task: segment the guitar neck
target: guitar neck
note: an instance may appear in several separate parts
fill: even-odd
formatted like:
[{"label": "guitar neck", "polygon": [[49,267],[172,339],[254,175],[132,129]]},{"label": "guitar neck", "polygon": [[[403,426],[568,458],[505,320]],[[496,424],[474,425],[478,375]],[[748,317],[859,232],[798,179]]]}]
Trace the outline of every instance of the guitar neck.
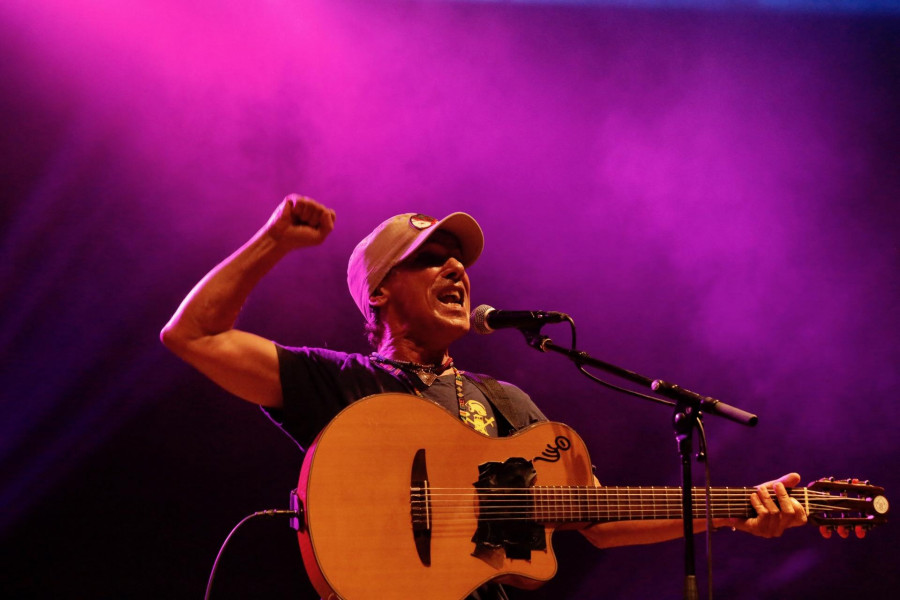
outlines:
[{"label": "guitar neck", "polygon": [[[574,523],[592,523],[627,520],[681,519],[682,515],[682,490],[678,487],[623,487],[615,486],[593,487],[536,487],[530,488],[534,520],[541,522]],[[748,518],[756,514],[749,500],[750,495],[756,488],[726,488],[711,488],[709,507],[714,518],[738,517]],[[707,512],[706,488],[693,488],[693,517],[704,518]],[[809,499],[806,488],[796,488],[788,492],[808,509]]]}]

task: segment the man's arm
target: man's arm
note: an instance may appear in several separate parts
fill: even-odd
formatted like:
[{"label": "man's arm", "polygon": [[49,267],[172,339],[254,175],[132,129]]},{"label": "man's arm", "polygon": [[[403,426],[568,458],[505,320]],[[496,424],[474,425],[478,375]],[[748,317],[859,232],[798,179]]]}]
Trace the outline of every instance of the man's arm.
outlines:
[{"label": "man's arm", "polygon": [[334,228],[335,212],[308,198],[292,194],[284,199],[264,226],[243,246],[210,271],[191,291],[161,332],[160,337],[166,347],[226,390],[244,399],[264,406],[277,407],[283,404],[276,349],[272,342],[256,335],[235,329],[234,324],[244,302],[263,276],[293,249],[321,244]]},{"label": "man's arm", "polygon": [[[757,511],[757,516],[749,519],[727,518],[713,518],[713,526],[717,528],[724,527],[732,528],[763,537],[778,537],[788,528],[803,525],[807,522],[806,512],[797,500],[790,497],[787,492],[785,486],[794,487],[801,481],[798,473],[790,473],[776,480],[762,484],[750,497],[751,506]],[[621,521],[598,524],[582,530],[583,535],[597,547],[603,548],[654,543],[682,537],[683,531],[683,524],[681,520],[661,520],[657,521]],[[694,532],[704,531],[706,527],[706,519],[694,519]],[[775,492],[774,496],[769,492],[769,488],[773,488]]]}]

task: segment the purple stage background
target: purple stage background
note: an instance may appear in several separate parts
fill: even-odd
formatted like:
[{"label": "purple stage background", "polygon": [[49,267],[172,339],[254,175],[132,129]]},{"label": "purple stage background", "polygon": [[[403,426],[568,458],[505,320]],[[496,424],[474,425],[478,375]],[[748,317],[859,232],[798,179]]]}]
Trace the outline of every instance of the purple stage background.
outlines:
[{"label": "purple stage background", "polygon": [[[228,396],[164,351],[157,332],[196,280],[256,231],[287,192],[305,192],[337,210],[337,230],[324,246],[288,257],[252,295],[239,325],[287,344],[365,351],[360,317],[345,287],[346,259],[356,241],[384,217],[401,212],[471,212],[487,234],[484,257],[471,269],[474,301],[509,309],[562,310],[575,317],[580,348],[604,360],[717,397],[761,416],[755,430],[708,417],[714,485],[749,485],[796,469],[806,481],[827,475],[868,478],[899,497],[898,378],[900,178],[900,20],[895,16],[332,0],[313,2],[114,2],[7,0],[0,8],[2,318],[2,435],[0,449],[5,598],[200,598],[213,558],[229,529],[251,511],[285,507],[303,456],[256,408]],[[516,382],[554,419],[573,425],[588,442],[601,482],[628,485],[677,485],[680,471],[667,410],[596,387],[558,356],[533,352],[515,330],[462,340],[455,352],[458,364]],[[716,597],[731,599],[885,597],[900,588],[896,559],[898,523],[888,523],[862,540],[822,540],[812,526],[769,541],[723,531],[713,537]],[[513,598],[678,598],[681,590],[681,542],[599,552],[574,533],[556,535],[560,573],[542,589]],[[213,598],[311,598],[292,531],[282,522],[258,522],[239,531],[223,560]],[[560,344],[569,343],[565,326],[544,329]]]}]

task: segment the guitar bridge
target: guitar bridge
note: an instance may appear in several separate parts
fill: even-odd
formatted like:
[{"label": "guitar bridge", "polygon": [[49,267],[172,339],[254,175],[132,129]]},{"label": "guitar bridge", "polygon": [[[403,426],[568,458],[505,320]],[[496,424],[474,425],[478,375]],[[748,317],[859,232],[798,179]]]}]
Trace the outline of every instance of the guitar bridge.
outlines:
[{"label": "guitar bridge", "polygon": [[410,487],[410,506],[412,530],[416,549],[420,560],[424,566],[431,566],[431,538],[432,524],[431,501],[427,471],[425,449],[418,449],[412,463]]}]

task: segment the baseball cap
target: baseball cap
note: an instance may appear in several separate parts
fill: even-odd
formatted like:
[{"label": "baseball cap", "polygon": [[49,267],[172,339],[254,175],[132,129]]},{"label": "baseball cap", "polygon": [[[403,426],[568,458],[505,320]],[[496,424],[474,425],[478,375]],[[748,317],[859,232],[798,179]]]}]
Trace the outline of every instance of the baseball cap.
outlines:
[{"label": "baseball cap", "polygon": [[436,231],[447,231],[458,239],[461,249],[461,261],[465,267],[471,266],[481,254],[484,242],[482,230],[474,218],[465,213],[455,212],[440,220],[426,215],[415,213],[400,214],[385,220],[356,246],[349,259],[347,280],[350,292],[359,309],[367,319],[372,319],[373,312],[368,300],[371,294],[387,275],[391,269],[413,253]]}]

